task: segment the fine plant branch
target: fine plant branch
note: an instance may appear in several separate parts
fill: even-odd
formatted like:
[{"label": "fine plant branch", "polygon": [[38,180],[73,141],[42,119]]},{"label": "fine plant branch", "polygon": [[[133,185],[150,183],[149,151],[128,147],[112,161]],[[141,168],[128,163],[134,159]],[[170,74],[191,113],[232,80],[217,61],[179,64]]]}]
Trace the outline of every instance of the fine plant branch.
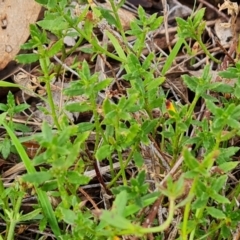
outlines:
[{"label": "fine plant branch", "polygon": [[196,39],[202,49],[207,56],[213,61],[219,64],[221,61],[217,59],[213,56],[211,54],[208,50],[206,46],[202,41],[201,37],[197,36],[195,36]]}]

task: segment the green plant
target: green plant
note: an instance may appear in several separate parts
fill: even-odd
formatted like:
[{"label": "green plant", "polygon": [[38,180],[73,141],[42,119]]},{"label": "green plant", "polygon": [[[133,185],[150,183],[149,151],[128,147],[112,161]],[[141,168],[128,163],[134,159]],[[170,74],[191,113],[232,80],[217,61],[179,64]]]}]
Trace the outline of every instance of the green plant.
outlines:
[{"label": "green plant", "polygon": [[[17,105],[15,104],[15,100],[13,94],[10,92],[8,92],[7,98],[7,102],[6,104],[2,103],[0,103],[0,110],[7,113],[7,115],[9,118],[9,126],[12,130],[13,131],[18,131],[25,132],[29,131],[29,128],[22,124],[13,122],[14,115],[20,113],[29,108],[29,105],[25,103],[24,103]],[[12,145],[8,135],[6,135],[3,140],[0,144],[1,153],[4,159],[6,159],[9,155],[11,151],[14,151],[14,149],[12,149]]]},{"label": "green plant", "polygon": [[[95,6],[90,2],[84,6],[78,14],[74,15],[68,0],[38,0],[46,9],[44,19],[30,26],[30,40],[21,47],[34,53],[20,54],[17,58],[18,62],[27,63],[39,61],[40,81],[45,85],[53,126],[43,122],[40,132],[27,138],[36,141],[41,147],[32,162],[21,144],[27,137],[17,138],[14,131],[19,130],[13,121],[14,114],[27,109],[27,104],[15,106],[13,95],[9,92],[7,104],[0,104],[0,109],[4,112],[0,116],[0,123],[7,131],[6,139],[9,145],[14,145],[27,171],[13,187],[6,189],[1,181],[1,194],[0,203],[1,217],[7,224],[7,233],[2,239],[13,239],[15,226],[22,222],[37,221],[42,232],[48,225],[57,239],[117,239],[122,236],[134,235],[142,239],[146,239],[147,234],[167,233],[167,229],[174,225],[174,217],[178,209],[182,209],[181,224],[177,226],[179,230],[178,239],[219,239],[230,238],[231,230],[236,228],[240,216],[234,201],[240,192],[239,186],[229,187],[228,182],[228,175],[239,163],[232,159],[240,147],[229,146],[229,141],[239,134],[239,79],[240,63],[219,74],[224,77],[238,79],[234,87],[218,82],[212,82],[210,65],[206,65],[200,77],[182,75],[184,83],[194,94],[193,100],[189,103],[169,101],[170,94],[162,86],[166,79],[165,75],[171,67],[183,44],[187,45],[187,37],[196,40],[209,58],[218,63],[210,54],[202,40],[205,24],[203,20],[204,8],[185,20],[177,18],[179,40],[173,48],[164,64],[159,68],[160,57],[151,51],[146,57],[142,55],[148,32],[156,30],[163,23],[163,18],[154,14],[148,18],[142,6],[138,8],[138,17],[130,24],[130,28],[126,33],[122,27],[118,11],[124,2],[116,3],[110,0],[111,10]],[[111,95],[112,85],[120,80],[115,76],[102,78],[99,72],[92,73],[90,62],[75,60],[69,68],[62,63],[78,49],[83,52],[90,54],[93,62],[98,56],[117,61],[124,73],[120,78],[128,86],[123,94],[115,99]],[[52,93],[51,82],[67,70],[77,76],[62,93],[70,99],[81,97],[81,101],[65,102],[64,109],[69,112],[80,113],[90,112],[92,116],[91,121],[74,123],[64,115],[59,115]],[[94,169],[97,179],[102,186],[102,193],[110,196],[110,207],[103,210],[94,201],[99,197],[82,194],[82,186],[88,185],[91,179],[86,173],[87,168]],[[169,211],[165,220],[159,225],[155,219],[147,229],[142,226],[146,217],[145,210],[158,200]],[[24,196],[24,183],[36,192],[38,202],[32,212],[24,214],[20,211],[20,204]],[[148,171],[148,175],[153,175],[155,191],[151,192],[147,181],[146,158],[152,158],[160,169],[158,173]],[[101,44],[93,29],[99,25],[113,46],[114,52]],[[197,117],[196,109],[200,100],[204,103],[210,116],[201,119]],[[166,177],[158,184],[157,179],[173,169],[182,159],[183,163],[178,169],[181,174]],[[107,184],[99,169],[99,163],[107,163],[110,167],[109,180]],[[77,37],[76,45],[67,50],[63,40],[67,36]],[[131,161],[138,173],[130,177],[126,170]],[[127,41],[128,34],[137,39],[131,47]],[[51,43],[48,31],[56,37],[56,41]],[[149,149],[157,149],[157,153],[165,157],[155,158],[155,152]],[[232,98],[228,99],[224,98],[224,94],[231,94]],[[114,168],[115,162],[119,162],[119,170]],[[185,183],[190,183],[189,191],[186,191]],[[160,114],[156,117],[153,111],[157,109]],[[91,203],[95,210],[91,210],[87,202]],[[53,206],[51,199],[56,200],[57,204]],[[84,42],[88,43],[87,47],[81,47]],[[204,155],[199,156],[199,151],[204,151]],[[95,139],[90,145],[88,139]],[[53,59],[58,59],[57,63],[53,63]]]},{"label": "green plant", "polygon": [[[206,24],[204,20],[203,22],[204,12],[205,14],[205,8],[202,8],[194,14],[187,18],[189,19],[185,20],[181,18],[176,18],[176,20],[178,24],[178,35],[182,38],[189,38],[193,39],[197,41],[204,52],[210,59],[217,63],[219,63],[221,62],[210,54],[202,40],[202,35],[205,29]],[[187,48],[189,49],[188,45]]]}]

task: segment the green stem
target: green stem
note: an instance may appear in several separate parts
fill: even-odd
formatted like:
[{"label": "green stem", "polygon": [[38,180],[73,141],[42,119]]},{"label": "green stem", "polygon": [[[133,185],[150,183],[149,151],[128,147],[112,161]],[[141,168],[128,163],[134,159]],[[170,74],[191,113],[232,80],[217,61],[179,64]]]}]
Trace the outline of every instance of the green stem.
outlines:
[{"label": "green stem", "polygon": [[[173,161],[174,164],[175,162],[175,161],[177,157],[178,152],[178,148],[179,142],[180,144],[184,135],[184,133],[182,133],[178,134],[178,123],[176,123],[176,135],[175,133],[176,137],[174,139],[174,145],[173,143],[174,148]],[[199,100],[200,95],[196,94],[189,108],[185,118],[187,120],[192,117],[194,110],[198,100]]]},{"label": "green stem", "polygon": [[14,220],[11,220],[9,229],[7,235],[7,240],[11,240],[14,239],[14,235],[16,223]]},{"label": "green stem", "polygon": [[14,239],[15,227],[19,220],[20,219],[18,219],[20,215],[19,212],[21,205],[22,200],[23,198],[23,194],[20,193],[20,196],[18,197],[15,205],[14,208],[12,219],[10,219],[10,224],[9,229],[7,235],[7,240],[11,240]]},{"label": "green stem", "polygon": [[200,96],[197,94],[195,94],[195,96],[190,106],[186,115],[186,119],[189,119],[192,115],[193,113],[198,100],[199,100]]},{"label": "green stem", "polygon": [[110,3],[113,11],[114,16],[117,22],[118,27],[124,42],[124,44],[127,48],[128,44],[128,42],[125,35],[125,30],[124,32],[123,26],[120,19],[118,12],[117,13],[118,9],[116,7],[116,2],[112,0],[109,0]]},{"label": "green stem", "polygon": [[83,35],[82,37],[81,35],[79,39],[76,43],[67,53],[68,56],[75,52],[82,42],[84,38],[83,39]]},{"label": "green stem", "polygon": [[172,165],[175,164],[178,154],[179,145],[180,141],[180,135],[182,134],[179,134],[178,126],[178,122],[176,122],[175,132],[173,140],[173,155],[172,160],[173,158]]},{"label": "green stem", "polygon": [[41,56],[42,54],[42,58],[39,59],[41,67],[42,70],[44,75],[43,78],[44,81],[46,85],[46,90],[48,99],[48,103],[50,107],[51,111],[51,114],[53,118],[54,123],[58,130],[60,127],[57,116],[55,106],[53,99],[51,87],[50,81],[51,83],[51,77],[49,74],[49,67],[50,61],[48,57],[47,56],[47,50],[45,49],[41,46],[40,45],[38,51]]},{"label": "green stem", "polygon": [[92,106],[94,121],[95,121],[96,133],[95,143],[94,154],[95,154],[99,146],[98,147],[100,140],[100,135],[101,135],[105,143],[107,143],[107,140],[105,135],[101,127],[101,125],[99,121],[99,115],[97,111],[97,105],[96,101],[97,97],[96,96],[92,96],[91,95],[90,100]]},{"label": "green stem", "polygon": [[201,37],[196,36],[196,39],[202,49],[207,56],[212,60],[217,63],[221,63],[219,62],[221,61],[212,56],[208,50],[205,45],[202,41]]},{"label": "green stem", "polygon": [[118,151],[118,155],[120,166],[120,170],[122,177],[123,181],[123,185],[126,186],[127,186],[127,180],[125,170],[125,166],[122,158],[122,154],[121,151],[118,150],[117,153]]},{"label": "green stem", "polygon": [[148,31],[149,30],[144,27],[146,26],[141,27],[143,28],[143,31],[139,37],[140,41],[139,48],[137,54],[137,56],[139,59],[145,46],[145,43],[146,35]]},{"label": "green stem", "polygon": [[[198,219],[196,220],[201,219],[203,212],[204,208],[199,208],[201,209],[197,209],[196,211],[195,218]],[[190,234],[190,236],[189,240],[194,240],[195,233],[196,229],[196,227],[194,227],[194,228]]]},{"label": "green stem", "polygon": [[189,194],[190,199],[186,205],[185,207],[183,219],[182,232],[182,238],[183,240],[187,240],[188,233],[187,232],[187,228],[188,220],[190,212],[191,206],[191,202],[195,194],[194,194],[197,182],[199,177],[197,176],[194,180],[191,188]]},{"label": "green stem", "polygon": [[[138,143],[134,145],[129,155],[128,156],[127,160],[125,162],[124,169],[126,169],[126,168],[131,160],[132,160],[132,157],[137,148],[138,144]],[[117,180],[120,176],[121,175],[121,171],[119,171],[116,175],[107,186],[109,188],[113,185],[114,185]]]},{"label": "green stem", "polygon": [[60,124],[59,124],[56,112],[55,105],[54,103],[52,94],[50,80],[48,75],[48,79],[46,79],[46,89],[48,97],[48,101],[51,111],[51,112],[53,119],[54,123],[59,130],[61,129]]}]

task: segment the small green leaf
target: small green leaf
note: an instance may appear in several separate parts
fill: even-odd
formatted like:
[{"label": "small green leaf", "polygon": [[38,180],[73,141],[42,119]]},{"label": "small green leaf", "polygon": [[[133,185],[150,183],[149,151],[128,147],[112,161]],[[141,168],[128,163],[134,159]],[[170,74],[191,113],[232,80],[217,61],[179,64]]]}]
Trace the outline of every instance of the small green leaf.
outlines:
[{"label": "small green leaf", "polygon": [[81,46],[80,51],[84,53],[93,54],[94,52],[94,50],[93,49],[89,47],[90,48],[82,47]]},{"label": "small green leaf", "polygon": [[161,16],[159,17],[152,22],[150,26],[150,28],[152,31],[160,27],[161,26],[164,19],[164,18],[165,17]]},{"label": "small green leaf", "polygon": [[18,54],[20,55],[16,56],[16,60],[20,63],[25,64],[27,64],[35,62],[39,60],[39,55],[34,53],[30,54]]},{"label": "small green leaf", "polygon": [[234,88],[234,95],[236,98],[240,99],[240,86],[238,83]]},{"label": "small green leaf", "polygon": [[115,107],[117,106],[108,99],[110,98],[105,98],[105,99],[103,103],[103,110],[105,115],[113,111],[114,111]]},{"label": "small green leaf", "polygon": [[9,156],[11,149],[11,141],[7,138],[5,138],[2,143],[1,146],[2,144],[1,152],[4,159],[7,159],[8,155]]},{"label": "small green leaf", "polygon": [[14,113],[19,113],[29,108],[31,106],[27,104],[21,104],[14,107]]},{"label": "small green leaf", "polygon": [[144,162],[144,160],[141,154],[137,151],[135,151],[133,155],[133,159],[135,164],[138,168],[142,167],[142,166]]},{"label": "small green leaf", "polygon": [[53,137],[52,132],[52,130],[48,123],[44,121],[42,125],[42,131],[44,140],[49,141],[47,142],[51,142]]},{"label": "small green leaf", "polygon": [[198,27],[198,26],[203,19],[205,12],[205,8],[202,8],[196,12],[194,17],[193,20],[193,27]]},{"label": "small green leaf", "polygon": [[188,149],[184,149],[183,155],[184,159],[184,161],[190,170],[193,170],[199,167],[200,166],[199,162],[195,159]]},{"label": "small green leaf", "polygon": [[233,68],[228,68],[228,69],[227,71],[219,72],[218,75],[224,78],[231,79],[237,78],[238,77],[238,73],[237,69]]},{"label": "small green leaf", "polygon": [[6,104],[0,103],[0,111],[2,111],[6,112],[8,108]]},{"label": "small green leaf", "polygon": [[215,115],[217,115],[219,109],[212,101],[206,100],[206,105],[207,107],[211,112],[212,113]]},{"label": "small green leaf", "polygon": [[52,9],[56,7],[58,2],[57,0],[48,0],[47,7],[48,9]]},{"label": "small green leaf", "polygon": [[63,216],[63,220],[68,224],[72,225],[74,224],[76,219],[77,219],[77,216],[75,212],[71,210],[67,209],[61,208],[61,212]]},{"label": "small green leaf", "polygon": [[103,90],[107,87],[109,86],[109,85],[112,81],[112,79],[108,78],[104,80],[99,82],[100,83],[95,84],[94,89],[94,90],[98,92],[99,91]]},{"label": "small green leaf", "polygon": [[184,82],[191,91],[195,92],[198,86],[198,79],[196,77],[187,75],[182,75],[182,77]]},{"label": "small green leaf", "polygon": [[144,22],[148,19],[146,19],[146,15],[145,11],[141,5],[139,5],[138,10],[138,14],[141,21]]},{"label": "small green leaf", "polygon": [[228,127],[229,126],[234,129],[240,129],[240,124],[238,120],[232,119],[230,116],[228,119],[227,125],[228,123]]},{"label": "small green leaf", "polygon": [[181,48],[183,43],[184,43],[184,40],[181,38],[180,38],[175,45],[171,51],[163,67],[161,73],[162,71],[162,75],[165,75],[168,70],[169,70],[172,65],[172,64],[176,57],[179,52],[180,48]]},{"label": "small green leaf", "polygon": [[41,27],[46,30],[48,30],[52,32],[57,32],[63,30],[68,29],[69,25],[65,20],[64,17],[57,17],[57,18],[49,20],[42,20],[37,22],[37,24]]},{"label": "small green leaf", "polygon": [[216,192],[217,192],[221,191],[219,190],[225,187],[224,186],[228,178],[228,176],[227,175],[223,175],[221,176],[220,176],[214,179],[213,180],[211,184],[211,188]]},{"label": "small green leaf", "polygon": [[30,130],[32,129],[28,126],[21,123],[13,123],[13,129],[19,131],[20,131],[24,133],[32,131]]},{"label": "small green leaf", "polygon": [[221,164],[220,166],[219,164],[219,168],[223,170],[225,173],[229,172],[236,167],[239,163],[240,162],[235,161],[237,162],[229,161],[231,162],[226,162]]},{"label": "small green leaf", "polygon": [[63,40],[61,39],[59,40],[50,47],[51,48],[46,50],[47,54],[48,57],[52,57],[57,54],[57,53],[61,51],[63,44]]},{"label": "small green leaf", "polygon": [[118,215],[123,216],[124,214],[124,210],[126,206],[127,202],[127,192],[125,191],[121,191],[117,196],[113,204],[112,210],[110,210]]},{"label": "small green leaf", "polygon": [[216,92],[225,93],[232,93],[233,91],[233,87],[228,84],[225,84],[221,82],[217,82],[219,83],[213,83],[210,85],[210,89]]},{"label": "small green leaf", "polygon": [[84,132],[93,130],[95,126],[93,123],[87,122],[84,122],[77,124],[78,128],[78,131],[82,133]]},{"label": "small green leaf", "polygon": [[39,208],[40,209],[36,209],[32,211],[29,213],[25,214],[21,216],[20,215],[19,222],[30,221],[36,219],[37,216],[41,213],[41,209]]},{"label": "small green leaf", "polygon": [[25,181],[36,184],[41,184],[51,179],[52,178],[52,174],[49,172],[45,172],[41,171],[43,172],[30,173],[26,174],[22,177],[24,181]]},{"label": "small green leaf", "polygon": [[84,112],[89,111],[93,108],[92,107],[89,103],[85,102],[77,102],[75,103],[71,103],[65,106],[66,110],[70,111],[71,112]]},{"label": "small green leaf", "polygon": [[204,208],[207,204],[209,198],[207,194],[205,193],[203,193],[202,196],[201,196],[197,198],[196,199],[193,203],[192,205],[192,209],[199,209]]},{"label": "small green leaf", "polygon": [[211,198],[215,201],[219,203],[225,204],[229,204],[230,202],[227,198],[221,195],[214,191],[211,191],[209,195],[210,195]]},{"label": "small green leaf", "polygon": [[150,90],[158,88],[165,80],[165,77],[159,77],[155,79],[151,79],[153,80],[148,84],[146,88],[147,88],[148,91],[152,91]]},{"label": "small green leaf", "polygon": [[221,234],[224,239],[229,239],[229,238],[232,234],[230,229],[228,225],[227,227],[225,224],[222,226],[221,227]]},{"label": "small green leaf", "polygon": [[226,217],[224,213],[220,210],[213,207],[207,207],[206,209],[207,213],[211,215],[213,217],[217,219],[225,219]]},{"label": "small green leaf", "polygon": [[[127,59],[126,55],[123,49],[119,43],[119,42],[115,36],[111,33],[109,31],[105,31],[106,33],[106,34],[113,45],[118,55],[122,60],[123,58],[123,61],[126,61]],[[129,72],[129,70],[128,66],[125,66],[126,71]]]},{"label": "small green leaf", "polygon": [[88,183],[90,179],[89,177],[82,175],[75,171],[71,171],[67,172],[67,181],[68,181],[73,184],[84,185],[88,184]]},{"label": "small green leaf", "polygon": [[110,10],[102,8],[99,8],[99,9],[101,13],[104,18],[105,19],[106,19],[109,24],[112,25],[116,26],[118,29],[119,27],[116,20],[112,14]]},{"label": "small green leaf", "polygon": [[111,155],[111,154],[113,150],[111,145],[104,145],[102,146],[97,150],[96,155],[97,160],[101,161],[102,160],[106,158]]}]

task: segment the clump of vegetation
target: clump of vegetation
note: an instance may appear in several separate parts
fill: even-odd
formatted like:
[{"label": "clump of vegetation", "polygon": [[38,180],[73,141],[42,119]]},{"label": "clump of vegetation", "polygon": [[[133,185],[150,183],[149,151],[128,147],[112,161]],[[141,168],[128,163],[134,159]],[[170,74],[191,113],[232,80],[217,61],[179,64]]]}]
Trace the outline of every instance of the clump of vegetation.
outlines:
[{"label": "clump of vegetation", "polygon": [[[31,38],[21,47],[30,52],[17,56],[18,61],[25,64],[39,61],[39,80],[46,90],[46,98],[39,96],[51,107],[42,111],[51,116],[52,124],[43,120],[41,130],[29,136],[17,136],[15,131],[31,131],[23,124],[16,124],[13,119],[16,114],[30,108],[27,104],[16,105],[10,92],[6,104],[0,104],[0,123],[7,132],[1,143],[1,154],[6,159],[11,152],[18,154],[26,172],[14,180],[10,186],[0,179],[0,216],[5,229],[0,238],[6,240],[14,239],[14,235],[20,232],[21,226],[35,225],[32,238],[45,240],[47,236],[57,239],[183,239],[231,239],[240,221],[238,202],[240,192],[239,185],[234,182],[238,176],[232,171],[237,168],[238,138],[240,134],[240,108],[239,104],[240,68],[239,62],[218,74],[222,77],[236,80],[233,86],[220,82],[213,82],[210,64],[205,66],[200,77],[182,74],[183,83],[192,94],[193,98],[187,102],[172,93],[164,87],[167,74],[175,64],[175,60],[183,46],[194,59],[188,39],[196,41],[210,60],[219,63],[217,59],[211,55],[202,39],[205,26],[203,8],[185,20],[177,18],[178,40],[163,63],[163,56],[151,51],[143,55],[149,32],[157,30],[163,23],[163,18],[153,14],[149,18],[142,7],[138,7],[138,16],[130,25],[130,30],[124,31],[118,11],[124,2],[116,3],[110,0],[112,11],[99,7],[90,2],[73,14],[73,9],[67,0],[37,0],[46,8],[44,19],[30,26]],[[63,92],[67,100],[62,112],[54,102],[52,84],[54,79],[67,78],[67,74],[73,79]],[[70,65],[65,64],[66,59],[79,51],[91,55],[91,61],[74,59]],[[38,150],[34,158],[30,159],[25,142],[32,140],[38,144]],[[91,64],[96,63],[100,58],[109,70],[109,73],[93,71]],[[96,30],[97,26],[112,45],[100,43]],[[30,209],[26,210],[22,204],[27,197],[36,197]],[[76,42],[72,48],[67,48],[64,42],[66,36],[75,38]],[[135,36],[135,41],[131,46],[128,42],[128,36]],[[17,87],[16,85],[1,81],[1,86]],[[73,119],[69,118],[69,113],[78,113],[80,117]],[[81,119],[84,113],[91,115],[88,120]],[[120,74],[116,74],[111,64],[117,67]],[[103,166],[109,166],[108,172],[102,172]],[[98,186],[94,192],[91,188],[94,184]],[[51,36],[55,39],[52,43]]]}]

